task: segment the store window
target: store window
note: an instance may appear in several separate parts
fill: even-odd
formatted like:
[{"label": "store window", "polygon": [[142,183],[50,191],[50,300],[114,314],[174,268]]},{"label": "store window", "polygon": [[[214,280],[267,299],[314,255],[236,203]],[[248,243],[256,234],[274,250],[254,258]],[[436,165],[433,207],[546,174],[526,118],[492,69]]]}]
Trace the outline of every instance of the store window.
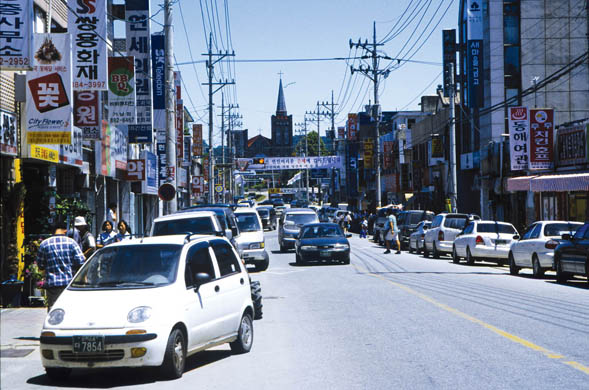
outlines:
[{"label": "store window", "polygon": [[555,194],[547,193],[549,194],[542,193],[542,220],[558,220],[557,202],[557,198]]},{"label": "store window", "polygon": [[589,212],[588,208],[589,198],[589,194],[585,192],[580,192],[578,193],[571,193],[569,196],[568,208],[569,214],[568,220],[583,222],[589,220]]}]

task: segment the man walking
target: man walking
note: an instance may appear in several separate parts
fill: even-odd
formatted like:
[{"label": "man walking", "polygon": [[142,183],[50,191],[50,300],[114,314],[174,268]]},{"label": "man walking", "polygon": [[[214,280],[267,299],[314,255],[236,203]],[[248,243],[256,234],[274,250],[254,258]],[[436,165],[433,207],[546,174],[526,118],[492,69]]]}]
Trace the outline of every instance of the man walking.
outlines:
[{"label": "man walking", "polygon": [[37,263],[40,269],[45,271],[45,283],[47,294],[49,312],[59,296],[73,277],[74,272],[84,263],[85,257],[77,243],[72,239],[66,236],[67,230],[67,224],[63,221],[57,221],[54,226],[54,235],[47,239],[41,242],[37,256]]},{"label": "man walking", "polygon": [[385,237],[386,248],[385,254],[390,253],[391,242],[395,239],[397,245],[397,249],[396,254],[400,254],[400,247],[401,249],[398,232],[397,221],[392,209],[387,210],[388,218],[387,223],[389,224],[387,233]]},{"label": "man walking", "polygon": [[88,229],[88,226],[83,216],[77,216],[74,223],[75,227],[79,230],[82,236],[80,245],[83,253],[86,259],[90,257],[96,249],[96,242],[95,238],[92,234]]}]

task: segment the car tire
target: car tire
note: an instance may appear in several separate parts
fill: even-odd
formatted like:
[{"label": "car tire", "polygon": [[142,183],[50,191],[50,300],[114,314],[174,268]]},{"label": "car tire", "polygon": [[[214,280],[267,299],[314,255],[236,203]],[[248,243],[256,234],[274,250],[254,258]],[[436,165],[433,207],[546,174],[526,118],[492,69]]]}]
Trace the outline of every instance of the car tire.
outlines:
[{"label": "car tire", "polygon": [[520,268],[516,266],[514,258],[512,253],[509,253],[508,257],[510,274],[516,276],[514,275],[518,275]]},{"label": "car tire", "polygon": [[409,253],[413,253],[413,249],[410,244],[408,250]]},{"label": "car tire", "polygon": [[296,254],[295,257],[295,264],[298,266],[303,265],[303,262],[301,256],[298,254]]},{"label": "car tire", "polygon": [[251,296],[254,308],[254,320],[262,319],[263,315],[263,306],[262,299],[261,286],[259,281],[252,281],[250,284]]},{"label": "car tire", "polygon": [[269,259],[266,259],[265,261],[256,265],[255,270],[259,272],[267,270],[269,266]]},{"label": "car tire", "polygon": [[283,247],[282,243],[279,243],[279,247],[280,247],[279,249],[281,253],[284,253],[286,250],[284,246]]},{"label": "car tire", "polygon": [[536,254],[534,254],[532,258],[532,263],[533,277],[535,278],[539,278],[543,277],[544,273],[544,271],[541,267],[539,261],[539,260]]},{"label": "car tire", "polygon": [[429,256],[429,252],[427,248],[427,246],[424,241],[423,256],[424,258],[428,258]]},{"label": "car tire", "polygon": [[435,259],[439,259],[440,255],[438,251],[437,250],[436,245],[434,240],[433,244],[432,257]]},{"label": "car tire", "polygon": [[560,260],[555,259],[556,267],[556,279],[557,283],[561,284],[565,283],[568,279],[568,275],[562,270],[562,265]]},{"label": "car tire", "polygon": [[248,353],[251,349],[253,344],[253,322],[250,314],[244,313],[241,319],[237,337],[235,341],[230,343],[230,347],[233,353],[238,354]]},{"label": "car tire", "polygon": [[475,261],[471,254],[470,249],[471,248],[467,247],[466,254],[466,264],[468,265],[472,265],[476,262]]},{"label": "car tire", "polygon": [[171,332],[167,343],[163,362],[161,366],[161,370],[164,377],[170,379],[177,379],[183,376],[186,358],[186,341],[183,333],[180,329],[176,328]]},{"label": "car tire", "polygon": [[51,380],[56,381],[62,381],[67,379],[70,375],[73,369],[69,368],[57,367],[46,367],[45,370],[47,375]]},{"label": "car tire", "polygon": [[343,264],[348,265],[350,264],[350,256],[346,257],[342,262]]},{"label": "car tire", "polygon": [[454,245],[452,255],[452,259],[453,263],[458,264],[460,262],[460,258],[457,253],[456,248]]}]

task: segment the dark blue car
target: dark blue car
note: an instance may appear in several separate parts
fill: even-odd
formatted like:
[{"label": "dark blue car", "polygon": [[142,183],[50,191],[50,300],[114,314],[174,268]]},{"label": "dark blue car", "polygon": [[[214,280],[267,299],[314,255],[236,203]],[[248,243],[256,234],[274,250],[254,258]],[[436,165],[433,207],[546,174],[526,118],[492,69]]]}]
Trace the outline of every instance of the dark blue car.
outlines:
[{"label": "dark blue car", "polygon": [[321,261],[324,260],[346,264],[350,264],[350,246],[347,239],[339,225],[332,223],[313,223],[304,225],[301,230],[295,244],[296,258],[296,264],[301,265],[313,260]]},{"label": "dark blue car", "polygon": [[554,267],[556,270],[558,283],[564,283],[575,275],[586,276],[589,285],[589,222],[586,222],[583,226],[578,229],[572,237],[566,234],[561,237],[564,241],[555,248],[554,259]]}]

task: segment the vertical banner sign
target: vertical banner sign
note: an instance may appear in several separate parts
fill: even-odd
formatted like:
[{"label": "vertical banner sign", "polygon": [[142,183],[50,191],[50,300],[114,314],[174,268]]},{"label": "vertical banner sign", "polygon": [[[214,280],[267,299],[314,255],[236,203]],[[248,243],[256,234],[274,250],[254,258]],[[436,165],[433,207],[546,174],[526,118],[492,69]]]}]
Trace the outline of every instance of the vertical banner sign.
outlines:
[{"label": "vertical banner sign", "polygon": [[467,61],[468,83],[468,105],[472,108],[483,106],[484,93],[483,76],[483,22],[482,9],[480,4],[481,0],[468,0],[467,5]]},{"label": "vertical banner sign", "polygon": [[166,147],[166,129],[165,128],[161,129],[157,129],[156,139],[157,141],[157,148],[158,166],[157,168],[158,172],[159,184],[161,185],[167,181],[167,170]]},{"label": "vertical banner sign", "polygon": [[339,127],[338,128],[338,139],[345,139],[345,127],[343,126]]},{"label": "vertical banner sign", "polygon": [[90,140],[96,140],[100,139],[101,112],[100,99],[100,95],[98,91],[86,90],[84,91],[74,91],[74,126],[81,128],[83,133],[83,139]]},{"label": "vertical banner sign", "polygon": [[193,155],[196,156],[202,156],[202,124],[193,124]]},{"label": "vertical banner sign", "polygon": [[75,10],[76,15],[70,12],[69,26],[73,39],[72,45],[73,49],[73,90],[107,90],[107,47],[104,39],[107,35],[107,9],[106,0],[68,0],[69,9]]},{"label": "vertical banner sign", "polygon": [[176,145],[177,157],[180,161],[183,157],[183,106],[183,102],[181,96],[181,76],[180,72],[174,72],[174,83],[176,94]]},{"label": "vertical banner sign", "polygon": [[364,168],[367,169],[373,169],[373,165],[374,145],[372,140],[365,140],[364,143]]},{"label": "vertical banner sign", "polygon": [[201,195],[204,193],[205,185],[205,180],[203,176],[193,176],[192,181],[192,191],[194,195],[199,196],[197,195]]},{"label": "vertical banner sign", "polygon": [[190,154],[191,148],[191,137],[189,136],[184,136],[184,150],[183,161],[182,165],[185,167],[189,167],[191,164],[191,152]]},{"label": "vertical banner sign", "polygon": [[453,64],[454,71],[456,68],[456,29],[444,29],[443,32],[443,89],[445,97],[449,97],[449,89],[453,75],[449,71],[449,64]]},{"label": "vertical banner sign", "polygon": [[202,167],[202,172],[205,180],[208,181],[209,179],[209,163],[208,158],[204,158],[203,160]]},{"label": "vertical banner sign", "polygon": [[114,125],[129,125],[135,123],[135,82],[134,61],[133,57],[108,57],[108,93],[109,107],[108,122]]},{"label": "vertical banner sign", "polygon": [[0,7],[0,70],[30,70],[33,62],[32,56],[33,30],[33,0],[2,0]]},{"label": "vertical banner sign", "polygon": [[553,165],[553,154],[554,156],[553,144],[554,136],[553,109],[530,109],[530,134],[528,143],[529,157],[529,169],[550,169]]},{"label": "vertical banner sign", "polygon": [[529,125],[528,107],[509,107],[509,117],[508,117],[510,153],[511,169],[513,171],[528,169],[528,147]]},{"label": "vertical banner sign", "polygon": [[358,118],[357,114],[348,114],[348,139],[351,140],[357,140],[357,138],[359,127]]},{"label": "vertical banner sign", "polygon": [[26,76],[27,82],[26,95],[27,107],[26,111],[27,143],[32,144],[72,144],[72,111],[71,54],[70,34],[34,34],[33,47],[34,51],[33,70],[28,72]]},{"label": "vertical banner sign", "polygon": [[101,129],[101,141],[95,141],[95,167],[97,175],[116,177],[116,169],[123,170],[127,170],[127,136],[123,130],[109,124],[103,119]]},{"label": "vertical banner sign", "polygon": [[150,49],[149,0],[126,0],[126,10],[125,14],[126,22],[126,32],[127,54],[135,58],[136,102],[136,125],[129,125],[129,143],[151,143],[153,139],[152,129],[151,68],[150,61],[151,53]]},{"label": "vertical banner sign", "polygon": [[0,154],[15,156],[17,155],[17,126],[16,128],[17,121],[16,114],[3,111],[0,110]]},{"label": "vertical banner sign", "polygon": [[391,141],[384,141],[383,144],[383,151],[384,169],[387,169],[392,168],[393,156],[393,142]]},{"label": "vertical banner sign", "polygon": [[165,99],[165,53],[164,34],[153,34],[151,37],[152,63],[153,96],[153,123],[154,129],[162,129],[166,128]]},{"label": "vertical banner sign", "polygon": [[153,153],[145,150],[141,152],[141,156],[144,160],[145,164],[145,180],[142,181],[142,193],[145,194],[158,195],[158,184],[157,161],[157,156]]}]

